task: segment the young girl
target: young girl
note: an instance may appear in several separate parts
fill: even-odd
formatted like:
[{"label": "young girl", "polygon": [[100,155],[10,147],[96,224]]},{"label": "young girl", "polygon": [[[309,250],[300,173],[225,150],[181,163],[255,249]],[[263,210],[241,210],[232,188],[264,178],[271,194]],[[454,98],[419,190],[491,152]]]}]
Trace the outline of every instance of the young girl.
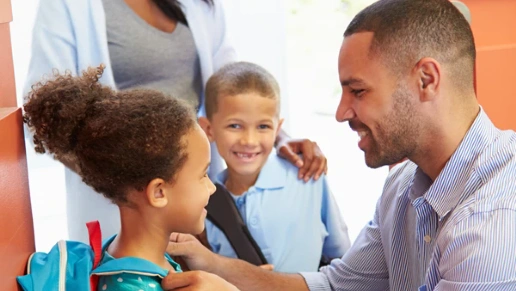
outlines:
[{"label": "young girl", "polygon": [[[203,230],[206,213],[205,207],[215,188],[207,175],[210,158],[209,143],[204,133],[197,124],[193,111],[179,100],[152,90],[134,90],[117,92],[98,83],[103,71],[103,67],[87,69],[82,76],[74,77],[69,73],[61,75],[56,73],[54,78],[44,83],[40,82],[34,86],[24,107],[25,112],[24,119],[33,132],[36,151],[40,153],[49,152],[57,159],[68,165],[80,174],[84,182],[116,204],[120,210],[121,226],[119,233],[110,240],[100,264],[125,257],[133,257],[146,260],[166,270],[177,272],[181,269],[165,252],[172,232],[199,234]],[[98,290],[160,290],[160,278],[130,274],[100,276]]]}]

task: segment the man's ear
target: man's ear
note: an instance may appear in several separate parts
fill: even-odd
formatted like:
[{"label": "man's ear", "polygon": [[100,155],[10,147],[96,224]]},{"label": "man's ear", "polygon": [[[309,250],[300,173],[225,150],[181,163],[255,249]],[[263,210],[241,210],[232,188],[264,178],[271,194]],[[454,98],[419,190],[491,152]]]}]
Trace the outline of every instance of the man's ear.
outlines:
[{"label": "man's ear", "polygon": [[431,58],[422,58],[416,65],[414,69],[417,77],[419,95],[422,101],[429,101],[434,99],[437,97],[440,90],[441,82],[441,75],[442,73],[440,64],[435,59]]},{"label": "man's ear", "polygon": [[214,140],[211,123],[209,119],[205,117],[199,117],[198,120],[198,122],[200,126],[203,130],[207,136],[210,142],[213,142]]},{"label": "man's ear", "polygon": [[165,187],[166,183],[162,178],[157,178],[150,181],[145,190],[145,196],[149,204],[153,207],[157,208],[161,208],[165,207],[168,203],[168,198],[166,194],[167,189]]}]

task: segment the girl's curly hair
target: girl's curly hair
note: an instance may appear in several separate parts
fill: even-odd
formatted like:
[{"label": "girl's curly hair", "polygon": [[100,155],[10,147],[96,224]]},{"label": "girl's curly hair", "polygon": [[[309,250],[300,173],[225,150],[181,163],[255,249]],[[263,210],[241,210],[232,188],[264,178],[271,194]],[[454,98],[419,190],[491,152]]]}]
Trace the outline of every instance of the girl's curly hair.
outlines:
[{"label": "girl's curly hair", "polygon": [[160,178],[172,182],[174,176],[182,166],[188,157],[185,151],[186,142],[182,137],[190,131],[197,122],[192,108],[180,100],[153,90],[130,90],[117,92],[98,83],[104,69],[102,65],[96,68],[90,68],[83,72],[82,76],[73,76],[68,72],[60,75],[56,70],[52,79],[34,84],[24,106],[24,120],[33,132],[35,148],[38,153],[51,152],[57,160],[66,157],[73,157],[84,182],[116,203],[127,203],[126,192],[130,189],[137,189],[141,191],[153,178]]}]

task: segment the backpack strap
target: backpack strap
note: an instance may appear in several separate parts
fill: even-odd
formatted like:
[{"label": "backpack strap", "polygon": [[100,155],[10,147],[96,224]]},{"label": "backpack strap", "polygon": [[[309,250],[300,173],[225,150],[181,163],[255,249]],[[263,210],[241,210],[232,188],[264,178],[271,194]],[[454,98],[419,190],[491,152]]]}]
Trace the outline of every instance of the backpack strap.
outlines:
[{"label": "backpack strap", "polygon": [[[100,225],[98,221],[87,222],[87,226],[89,235],[89,239],[90,245],[94,253],[94,257],[93,268],[94,269],[98,266],[101,260],[102,256],[102,238]],[[99,278],[95,275],[90,275],[90,283],[91,291],[96,291],[97,289]]]},{"label": "backpack strap", "polygon": [[268,264],[259,246],[251,235],[236,206],[233,198],[223,185],[216,184],[216,191],[210,198],[207,207],[207,218],[226,235],[227,238],[233,248],[239,259],[244,260],[252,264],[257,265]]}]

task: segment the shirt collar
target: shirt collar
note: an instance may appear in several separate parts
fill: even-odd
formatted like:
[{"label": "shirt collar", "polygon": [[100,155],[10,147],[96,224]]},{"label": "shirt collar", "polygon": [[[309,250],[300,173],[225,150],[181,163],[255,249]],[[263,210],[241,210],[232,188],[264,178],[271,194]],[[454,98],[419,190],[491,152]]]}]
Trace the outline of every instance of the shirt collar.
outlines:
[{"label": "shirt collar", "polygon": [[[91,272],[94,274],[127,273],[142,274],[146,274],[150,276],[156,276],[163,278],[168,274],[168,270],[164,269],[157,265],[147,260],[135,257],[125,257],[116,259],[107,253],[107,249],[117,235],[114,235],[103,242],[102,251],[103,256],[108,256],[107,258],[103,257],[100,265]],[[175,270],[177,272],[182,272],[180,265],[173,260],[166,252],[164,255],[167,260]]]},{"label": "shirt collar", "polygon": [[[290,166],[295,167],[292,165],[288,165],[289,162],[279,157],[274,149],[273,149],[268,158],[266,162],[259,173],[258,178],[254,186],[256,188],[267,190],[281,188],[283,188],[286,184],[288,172],[288,167]],[[224,185],[228,174],[226,169],[221,172],[215,176],[215,182]]]},{"label": "shirt collar", "polygon": [[473,193],[478,188],[481,183],[480,177],[474,173],[474,168],[478,157],[487,146],[492,143],[498,130],[480,106],[480,111],[458,147],[452,155],[447,163],[434,182],[432,184],[429,177],[418,168],[414,177],[413,184],[415,194],[411,198],[422,195],[432,207],[439,216],[441,220],[456,207],[461,202]]}]

